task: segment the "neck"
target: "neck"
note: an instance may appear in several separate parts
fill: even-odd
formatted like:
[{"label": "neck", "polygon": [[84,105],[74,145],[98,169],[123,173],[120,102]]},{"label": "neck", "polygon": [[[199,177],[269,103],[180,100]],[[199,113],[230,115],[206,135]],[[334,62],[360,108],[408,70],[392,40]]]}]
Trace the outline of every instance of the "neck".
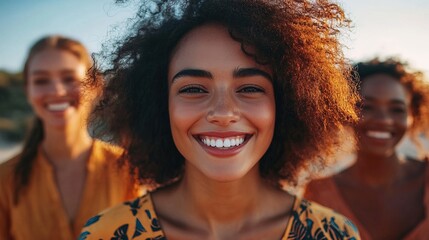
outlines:
[{"label": "neck", "polygon": [[42,143],[42,147],[50,162],[51,162],[55,165],[61,165],[71,161],[75,162],[80,161],[86,159],[85,157],[90,150],[93,143],[93,139],[89,135],[85,127],[77,126],[67,126],[63,128],[53,128],[45,127],[44,132],[44,139]]},{"label": "neck", "polygon": [[360,182],[373,187],[377,187],[386,186],[392,183],[398,175],[400,168],[400,160],[395,152],[384,156],[371,154],[370,153],[358,152],[357,156],[357,160],[353,168],[353,172]]},{"label": "neck", "polygon": [[[189,199],[197,209],[205,209],[203,213],[205,218],[223,222],[224,221],[233,221],[236,219],[243,219],[243,216],[247,214],[258,205],[258,201],[257,194],[259,190],[264,188],[262,180],[259,175],[255,178],[241,179],[239,181],[225,182],[201,181],[201,178],[194,178],[197,176],[186,176],[183,180],[181,186],[185,192],[184,196],[189,196]],[[234,208],[234,212],[230,210]]]},{"label": "neck", "polygon": [[[187,168],[183,177],[179,182],[162,190],[163,197],[158,194],[159,204],[166,206],[171,205],[171,201],[175,201],[175,206],[181,206],[179,211],[173,207],[165,211],[164,218],[168,221],[180,225],[186,221],[185,228],[194,229],[198,229],[211,232],[235,232],[245,228],[269,216],[280,214],[278,209],[282,209],[288,204],[293,205],[293,197],[267,183],[260,177],[258,166],[255,166],[247,175],[237,180],[225,182],[215,181],[206,177],[200,171],[191,171]],[[186,214],[186,220],[180,219],[173,219],[166,216],[171,212],[175,212],[180,215]]]}]

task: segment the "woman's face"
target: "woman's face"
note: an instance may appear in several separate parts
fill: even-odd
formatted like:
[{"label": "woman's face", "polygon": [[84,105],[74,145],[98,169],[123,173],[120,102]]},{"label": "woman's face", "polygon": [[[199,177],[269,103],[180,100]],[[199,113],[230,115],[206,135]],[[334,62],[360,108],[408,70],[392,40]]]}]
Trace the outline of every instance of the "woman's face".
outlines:
[{"label": "woman's face", "polygon": [[55,49],[46,49],[34,55],[28,64],[27,95],[28,99],[36,114],[43,122],[45,126],[61,128],[68,124],[72,124],[83,121],[83,117],[87,117],[89,106],[82,101],[82,93],[80,88],[81,82],[85,77],[86,71],[85,65],[74,55],[67,51]]},{"label": "woman's face", "polygon": [[217,181],[230,181],[238,179],[245,175],[252,169],[257,171],[257,164],[268,148],[272,140],[275,122],[275,104],[273,87],[271,82],[272,72],[268,67],[257,64],[253,59],[242,52],[239,42],[233,41],[225,27],[210,24],[201,26],[191,31],[179,42],[171,58],[168,75],[169,83],[169,111],[171,128],[174,141],[178,149],[186,160],[186,172],[197,172]]},{"label": "woman's face", "polygon": [[384,74],[375,74],[365,78],[361,87],[362,107],[360,119],[356,128],[356,132],[359,138],[359,151],[375,155],[385,156],[389,156],[395,151],[395,147],[404,135],[412,121],[410,110],[410,97],[407,91],[399,81],[388,75]]}]

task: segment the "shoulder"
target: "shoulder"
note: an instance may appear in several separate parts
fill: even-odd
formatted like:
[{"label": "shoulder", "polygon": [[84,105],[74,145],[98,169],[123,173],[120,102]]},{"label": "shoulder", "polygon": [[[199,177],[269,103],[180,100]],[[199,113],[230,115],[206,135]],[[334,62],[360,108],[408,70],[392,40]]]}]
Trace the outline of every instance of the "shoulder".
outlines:
[{"label": "shoulder", "polygon": [[343,239],[356,240],[360,238],[357,228],[351,221],[342,215],[328,208],[314,202],[309,201],[305,199],[297,199],[292,214],[292,225],[290,231],[289,236],[293,235],[297,238],[302,239]]},{"label": "shoulder", "polygon": [[11,159],[4,162],[0,164],[0,183],[4,183],[13,177],[16,165],[19,162],[20,156],[19,154]]},{"label": "shoulder", "polygon": [[7,161],[0,164],[0,208],[7,206],[10,206],[13,200],[13,196],[16,185],[15,174],[15,170],[16,166],[19,161],[20,156],[19,155]]},{"label": "shoulder", "polygon": [[103,155],[104,156],[118,157],[121,156],[124,151],[124,149],[116,145],[111,144],[97,139],[94,142],[94,153]]},{"label": "shoulder", "polygon": [[335,192],[335,188],[336,188],[334,180],[332,176],[328,177],[326,177],[313,180],[312,180],[305,186],[304,193],[305,198],[309,199],[313,199],[317,197],[319,197],[319,198],[323,195],[329,194],[331,197],[333,192]]},{"label": "shoulder", "polygon": [[307,185],[307,188],[313,188],[324,187],[328,185],[332,184],[333,178],[334,177],[330,176],[328,177],[318,178],[310,181]]},{"label": "shoulder", "polygon": [[91,159],[92,164],[95,164],[99,166],[103,166],[117,171],[122,170],[120,167],[119,160],[124,151],[121,147],[96,139],[95,140],[92,147],[91,156],[92,161]]},{"label": "shoulder", "polygon": [[159,224],[151,199],[149,192],[148,194],[130,201],[125,202],[104,211],[88,220],[83,229],[79,238],[80,240],[87,239],[141,239],[165,239]]},{"label": "shoulder", "polygon": [[413,158],[409,157],[405,157],[407,158],[402,161],[401,162],[402,180],[407,182],[408,181],[416,178],[425,176],[427,174],[428,168],[428,161],[424,160],[420,160]]}]

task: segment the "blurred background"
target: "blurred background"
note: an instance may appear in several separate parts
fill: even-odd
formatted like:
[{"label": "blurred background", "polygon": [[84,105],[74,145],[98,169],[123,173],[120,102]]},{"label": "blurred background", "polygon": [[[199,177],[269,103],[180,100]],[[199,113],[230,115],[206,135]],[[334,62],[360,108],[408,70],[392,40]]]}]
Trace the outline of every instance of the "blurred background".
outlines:
[{"label": "blurred background", "polygon": [[[31,110],[27,103],[23,89],[22,68],[29,47],[40,37],[50,34],[60,34],[80,40],[91,52],[99,52],[104,44],[108,46],[109,42],[125,34],[128,27],[127,19],[132,18],[137,10],[138,0],[130,1],[126,3],[116,4],[114,0],[70,0],[66,1],[48,0],[0,0],[0,162],[9,158],[18,152],[32,116]],[[343,38],[345,56],[352,62],[367,60],[376,56],[384,57],[395,56],[407,61],[413,69],[423,71],[427,78],[429,74],[429,0],[423,0],[361,0],[357,1],[349,0],[337,1],[342,5],[353,24],[351,31],[346,33]],[[402,148],[405,153],[414,154],[415,150],[408,140],[405,140]]]}]

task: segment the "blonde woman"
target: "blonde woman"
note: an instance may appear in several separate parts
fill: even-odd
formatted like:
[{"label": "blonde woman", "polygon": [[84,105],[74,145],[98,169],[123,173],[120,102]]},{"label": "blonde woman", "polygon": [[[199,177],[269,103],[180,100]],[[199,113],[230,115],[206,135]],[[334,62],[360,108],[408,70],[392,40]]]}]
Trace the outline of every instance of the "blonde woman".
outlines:
[{"label": "blonde woman", "polygon": [[85,47],[78,41],[60,36],[48,36],[37,41],[30,50],[24,67],[25,87],[28,100],[36,115],[34,125],[21,153],[12,159],[0,165],[0,239],[75,239],[87,218],[105,208],[136,196],[138,192],[126,169],[117,169],[117,160],[123,151],[118,148],[94,139],[89,135],[86,122],[91,109],[94,92],[82,90],[82,84],[91,65],[91,59]]}]

